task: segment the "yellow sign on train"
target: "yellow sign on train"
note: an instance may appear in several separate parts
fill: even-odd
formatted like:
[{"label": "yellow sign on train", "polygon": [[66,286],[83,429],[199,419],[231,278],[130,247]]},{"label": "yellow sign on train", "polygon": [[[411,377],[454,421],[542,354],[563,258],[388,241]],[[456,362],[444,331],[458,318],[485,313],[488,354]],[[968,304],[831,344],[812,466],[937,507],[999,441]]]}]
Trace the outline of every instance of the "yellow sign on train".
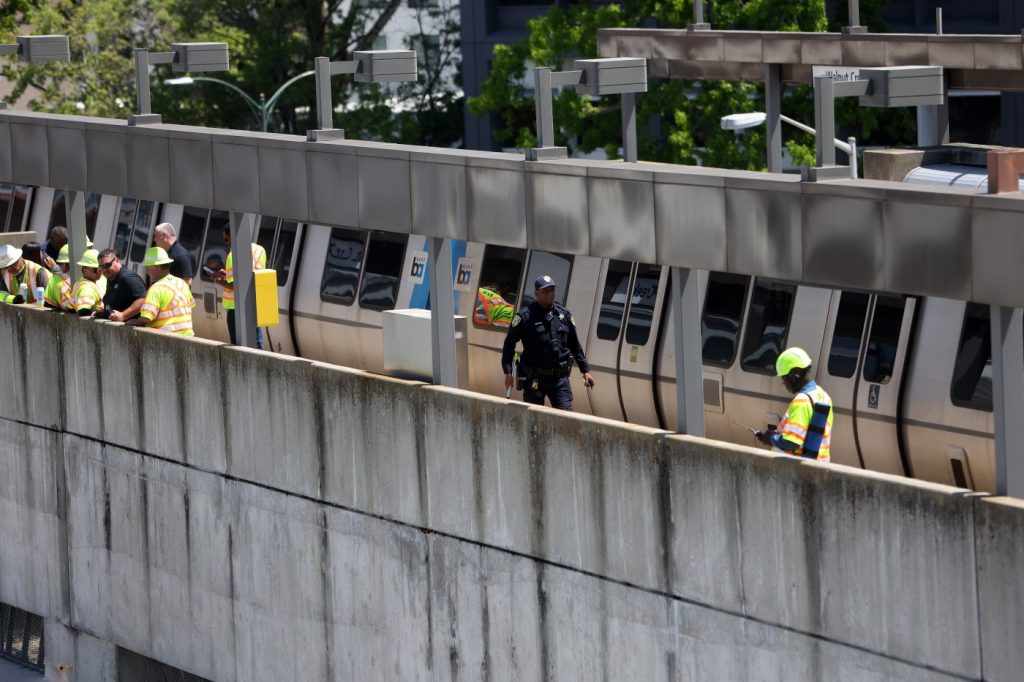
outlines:
[{"label": "yellow sign on train", "polygon": [[279,308],[276,271],[272,269],[254,270],[256,305],[257,327],[264,327],[277,326],[279,322]]}]

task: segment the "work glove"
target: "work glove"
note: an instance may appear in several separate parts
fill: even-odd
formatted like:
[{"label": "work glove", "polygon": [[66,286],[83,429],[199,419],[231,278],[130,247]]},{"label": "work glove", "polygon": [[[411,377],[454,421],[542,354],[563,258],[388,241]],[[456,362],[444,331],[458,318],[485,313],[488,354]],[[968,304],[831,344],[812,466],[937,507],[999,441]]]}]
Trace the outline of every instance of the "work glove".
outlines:
[{"label": "work glove", "polygon": [[19,294],[20,295],[15,295],[11,301],[12,304],[22,304],[26,303],[24,297]]},{"label": "work glove", "polygon": [[765,445],[770,445],[773,431],[758,431],[754,433],[755,439],[761,443]]}]

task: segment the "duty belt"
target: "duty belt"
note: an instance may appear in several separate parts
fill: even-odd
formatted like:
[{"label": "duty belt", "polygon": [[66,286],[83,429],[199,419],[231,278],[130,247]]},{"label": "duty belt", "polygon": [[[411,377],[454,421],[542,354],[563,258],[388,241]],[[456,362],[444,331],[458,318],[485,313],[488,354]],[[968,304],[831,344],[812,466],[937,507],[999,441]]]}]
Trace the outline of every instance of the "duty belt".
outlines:
[{"label": "duty belt", "polygon": [[529,366],[521,366],[520,368],[526,376],[564,377],[569,376],[570,366],[566,362],[564,367],[558,366],[551,368],[544,368]]}]

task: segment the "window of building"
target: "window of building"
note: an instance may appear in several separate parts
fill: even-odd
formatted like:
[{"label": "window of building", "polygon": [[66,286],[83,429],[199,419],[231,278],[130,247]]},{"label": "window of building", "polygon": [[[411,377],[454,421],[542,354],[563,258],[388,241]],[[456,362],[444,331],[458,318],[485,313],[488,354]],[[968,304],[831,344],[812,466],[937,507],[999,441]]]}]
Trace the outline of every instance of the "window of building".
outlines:
[{"label": "window of building", "polygon": [[637,272],[632,291],[628,316],[625,338],[627,344],[642,346],[648,342],[650,335],[658,292],[660,287],[661,266],[641,264],[637,266]]},{"label": "window of building", "polygon": [[901,297],[885,296],[877,296],[871,324],[871,328],[864,364],[863,377],[865,381],[884,384],[889,383],[895,370],[895,364],[905,306],[905,299]]},{"label": "window of building", "polygon": [[741,367],[747,371],[768,374],[775,374],[775,361],[785,346],[796,289],[794,285],[756,280],[750,301],[742,354]]},{"label": "window of building", "polygon": [[407,0],[407,6],[411,9],[433,9],[439,7],[439,0]]},{"label": "window of building", "polygon": [[434,65],[439,61],[440,49],[441,47],[440,36],[436,35],[422,34],[411,37],[411,49],[415,50],[417,54],[417,62],[421,65]]},{"label": "window of building", "polygon": [[376,50],[387,50],[387,40],[386,36],[379,36],[373,41],[371,49]]},{"label": "window of building", "polygon": [[701,323],[702,339],[702,356],[704,364],[727,368],[734,364],[739,338],[743,311],[750,279],[746,276],[712,272],[709,277]]},{"label": "window of building", "polygon": [[321,301],[350,305],[355,301],[362,267],[367,236],[366,232],[344,228],[333,228],[331,233],[320,290]]},{"label": "window of building", "polygon": [[989,306],[975,303],[967,303],[951,384],[951,400],[955,405],[988,411],[993,411],[993,388],[990,314]]},{"label": "window of building", "polygon": [[869,298],[868,294],[843,291],[840,296],[840,300],[836,316],[828,361],[828,373],[833,376],[845,378],[853,377],[856,372],[858,355],[866,321]]},{"label": "window of building", "polygon": [[376,231],[371,234],[359,297],[359,307],[376,310],[390,310],[395,307],[408,237],[397,233]]},{"label": "window of building", "polygon": [[630,278],[632,267],[631,263],[624,261],[611,260],[608,264],[602,295],[596,333],[598,338],[604,340],[616,340],[620,334],[629,288]]},{"label": "window of building", "polygon": [[544,275],[550,275],[557,284],[556,295],[556,303],[564,304],[573,261],[573,256],[540,251],[533,251],[530,255],[530,260],[523,286],[522,307],[528,305],[534,301],[534,283],[537,278]]}]

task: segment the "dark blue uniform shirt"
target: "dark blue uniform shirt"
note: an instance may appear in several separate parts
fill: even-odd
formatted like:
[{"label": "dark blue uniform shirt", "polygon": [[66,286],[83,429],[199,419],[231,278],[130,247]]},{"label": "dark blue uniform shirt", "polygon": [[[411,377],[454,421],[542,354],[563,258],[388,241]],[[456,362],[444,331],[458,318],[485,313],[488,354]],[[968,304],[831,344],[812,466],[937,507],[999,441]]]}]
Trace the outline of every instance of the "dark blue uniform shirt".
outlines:
[{"label": "dark blue uniform shirt", "polygon": [[545,310],[535,301],[528,306],[520,310],[513,319],[504,342],[501,363],[505,374],[512,374],[512,363],[517,343],[522,342],[523,348],[520,365],[544,369],[555,369],[562,363],[575,361],[582,373],[589,372],[589,366],[578,338],[572,314],[566,309],[556,303],[551,310]]}]

